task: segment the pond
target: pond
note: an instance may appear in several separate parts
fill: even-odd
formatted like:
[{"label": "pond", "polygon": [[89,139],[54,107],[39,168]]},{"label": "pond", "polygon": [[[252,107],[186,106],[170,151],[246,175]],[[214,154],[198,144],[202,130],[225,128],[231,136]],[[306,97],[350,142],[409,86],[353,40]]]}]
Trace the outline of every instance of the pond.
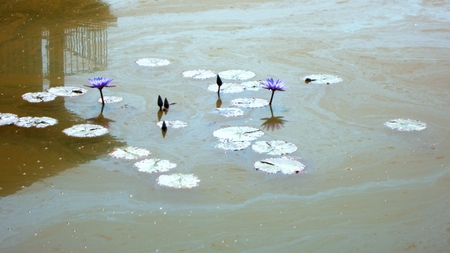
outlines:
[{"label": "pond", "polygon": [[[4,120],[27,118],[42,127],[5,124],[0,129],[0,252],[315,252],[446,252],[450,246],[449,167],[450,163],[449,64],[449,7],[441,1],[389,1],[381,3],[346,1],[242,1],[228,0],[156,1],[120,0],[20,1],[0,4],[0,111]],[[40,92],[71,86],[67,96],[56,95],[49,101],[28,102],[21,95],[33,93],[36,100],[44,100]],[[102,107],[99,89],[86,87],[96,77],[112,78],[110,86],[101,90],[106,102]],[[82,124],[82,131],[100,130],[102,135],[88,138],[68,136],[67,129]],[[284,81],[284,91],[276,90],[270,107],[271,91],[260,86],[268,78]]]}]

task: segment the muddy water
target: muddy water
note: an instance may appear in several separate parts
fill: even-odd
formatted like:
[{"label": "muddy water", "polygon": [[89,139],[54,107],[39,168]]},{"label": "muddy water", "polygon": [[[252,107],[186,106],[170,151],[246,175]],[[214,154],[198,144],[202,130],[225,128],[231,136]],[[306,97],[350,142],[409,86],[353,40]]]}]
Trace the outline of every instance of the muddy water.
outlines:
[{"label": "muddy water", "polygon": [[[23,129],[13,126],[1,126],[0,252],[283,252],[447,252],[450,247],[449,197],[449,112],[449,5],[441,1],[390,1],[371,3],[352,1],[244,1],[123,1],[111,0],[100,3],[89,1],[8,4],[2,7],[0,85],[0,111],[26,116],[49,116],[59,119],[58,125],[44,129]],[[269,108],[246,109],[243,117],[227,118],[214,114],[217,96],[205,88],[215,80],[196,80],[183,78],[181,72],[199,68],[215,70],[244,69],[256,72],[255,80],[270,77],[285,79],[290,89],[275,94],[273,114],[286,120],[273,131],[260,127],[271,114]],[[264,140],[282,139],[293,143],[299,147],[293,155],[302,158],[307,167],[304,173],[293,175],[267,175],[253,169],[253,162],[266,157],[249,149],[233,152],[213,148],[217,143],[211,132],[222,127],[241,125],[259,127],[265,131]],[[150,149],[152,158],[167,159],[177,164],[176,172],[193,173],[201,179],[200,186],[189,190],[176,190],[158,186],[155,181],[158,175],[139,173],[130,161],[118,160],[107,155],[113,148],[128,145]],[[82,86],[93,76],[110,76],[118,87],[104,90],[106,95],[123,96],[123,102],[106,106],[101,117],[96,90],[75,98],[60,98],[45,104],[31,104],[21,99],[21,94],[61,85]],[[64,127],[94,121],[109,127],[110,135],[87,140],[69,138],[61,133]],[[174,103],[163,119],[186,121],[189,127],[169,130],[164,139],[155,124],[158,120],[156,99],[159,94]],[[403,117],[427,122],[427,129],[420,132],[398,132],[382,126],[388,120]],[[332,85],[303,84],[301,77],[310,74],[332,74],[341,76],[344,82]],[[222,94],[222,107],[227,107],[232,99],[242,97],[270,98],[270,91],[260,90],[234,94]],[[157,68],[140,67],[133,62],[142,57],[170,58],[171,65]]]}]

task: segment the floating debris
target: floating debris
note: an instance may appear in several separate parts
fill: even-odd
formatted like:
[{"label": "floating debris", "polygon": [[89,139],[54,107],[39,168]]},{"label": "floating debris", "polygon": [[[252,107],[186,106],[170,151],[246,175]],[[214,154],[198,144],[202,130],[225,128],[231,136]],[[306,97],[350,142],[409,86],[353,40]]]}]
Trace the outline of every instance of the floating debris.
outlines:
[{"label": "floating debris", "polygon": [[236,107],[255,108],[259,108],[264,107],[269,105],[269,102],[266,100],[258,98],[236,98],[238,99],[233,99],[230,104],[231,107]]},{"label": "floating debris", "polygon": [[136,159],[147,156],[151,154],[151,152],[146,149],[142,148],[134,147],[130,146],[123,149],[119,148],[114,149],[113,151],[109,153],[110,155],[111,156],[116,158],[123,159],[131,160]]},{"label": "floating debris", "polygon": [[17,122],[19,119],[17,115],[10,113],[0,113],[0,126],[9,125],[11,125]]},{"label": "floating debris", "polygon": [[200,69],[196,70],[183,71],[182,76],[185,78],[202,79],[206,79],[214,77],[216,77],[216,73],[210,70]]},{"label": "floating debris", "polygon": [[242,150],[250,146],[252,142],[248,141],[222,141],[215,146],[215,148],[218,148],[226,150],[231,150],[235,151]]},{"label": "floating debris", "polygon": [[272,141],[258,141],[256,142],[252,145],[252,149],[256,152],[262,153],[266,153],[270,155],[280,155],[289,154],[295,152],[298,148],[292,143],[287,142],[279,140],[274,140]]},{"label": "floating debris", "polygon": [[171,163],[169,160],[153,159],[146,159],[135,163],[134,166],[137,167],[140,172],[152,173],[165,172],[169,171],[177,166],[175,163]]},{"label": "floating debris", "polygon": [[[244,91],[245,89],[241,84],[237,83],[223,83],[220,88],[220,92],[223,93],[239,93]],[[219,86],[215,84],[210,84],[207,89],[212,92],[218,92],[218,90]]]},{"label": "floating debris", "polygon": [[119,102],[123,100],[123,97],[115,96],[105,96],[104,95],[103,100],[104,98],[103,102],[101,96],[97,101],[100,103],[103,103],[104,100],[105,105],[106,104],[110,104]]},{"label": "floating debris", "polygon": [[228,127],[219,129],[213,132],[213,136],[217,138],[223,142],[240,141],[252,141],[257,139],[264,135],[264,132],[256,128],[244,126],[240,126],[236,127]]},{"label": "floating debris", "polygon": [[100,136],[104,135],[108,133],[108,129],[102,126],[93,124],[79,124],[63,130],[63,134],[64,133],[69,136],[83,138],[88,138]]},{"label": "floating debris", "polygon": [[21,127],[30,128],[30,127],[43,128],[57,124],[59,122],[55,119],[50,117],[20,117],[14,124],[17,126]]},{"label": "floating debris", "polygon": [[30,92],[22,95],[22,98],[27,101],[32,103],[36,103],[53,101],[57,96],[52,93],[48,92]]},{"label": "floating debris", "polygon": [[242,109],[238,108],[216,108],[215,110],[217,113],[226,117],[236,117],[244,115],[244,111]]},{"label": "floating debris", "polygon": [[248,81],[246,82],[242,82],[241,85],[247,90],[253,91],[257,91],[261,88],[261,84],[260,81]]},{"label": "floating debris", "polygon": [[245,70],[229,70],[225,71],[219,72],[219,74],[223,79],[240,80],[247,80],[252,78],[256,76],[256,75],[254,72]]},{"label": "floating debris", "polygon": [[425,129],[426,129],[426,123],[418,120],[400,118],[398,119],[393,119],[388,121],[384,123],[384,125],[392,129],[400,131],[421,131]]},{"label": "floating debris", "polygon": [[302,163],[293,158],[289,157],[282,157],[280,158],[272,158],[266,159],[256,162],[255,161],[254,168],[257,170],[263,171],[270,174],[274,174],[278,172],[282,172],[284,174],[290,174],[299,173],[303,170],[305,169],[305,165]]},{"label": "floating debris", "polygon": [[313,75],[308,75],[301,78],[306,82],[304,83],[319,84],[334,84],[342,82],[343,80],[341,77],[333,75],[325,74],[311,74]]},{"label": "floating debris", "polygon": [[86,93],[87,91],[86,89],[78,87],[70,86],[60,86],[58,87],[53,87],[48,89],[47,91],[57,96],[68,97],[73,97],[82,95]]},{"label": "floating debris", "polygon": [[155,67],[166,66],[170,64],[171,62],[171,61],[167,59],[155,58],[143,58],[136,60],[135,63],[140,66],[149,67]]},{"label": "floating debris", "polygon": [[[187,123],[182,121],[176,120],[174,121],[164,121],[166,126],[166,127],[177,128],[183,128],[187,126]],[[161,128],[163,127],[163,121],[159,121],[159,122],[155,123]]]},{"label": "floating debris", "polygon": [[162,175],[157,178],[157,184],[161,186],[163,186],[180,189],[183,188],[190,188],[197,187],[199,184],[200,180],[195,175],[191,174],[187,174],[175,173],[177,174],[166,175]]}]

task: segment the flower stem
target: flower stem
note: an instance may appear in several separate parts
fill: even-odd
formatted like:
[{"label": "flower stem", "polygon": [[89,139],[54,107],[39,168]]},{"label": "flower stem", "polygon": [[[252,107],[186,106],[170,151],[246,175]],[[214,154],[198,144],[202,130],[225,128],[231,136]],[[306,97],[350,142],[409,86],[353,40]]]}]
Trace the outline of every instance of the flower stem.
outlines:
[{"label": "flower stem", "polygon": [[270,106],[272,104],[272,100],[273,100],[275,90],[272,90],[272,93],[269,104]]},{"label": "flower stem", "polygon": [[104,106],[105,104],[103,95],[102,90],[103,89],[99,89],[102,101],[102,105]]}]

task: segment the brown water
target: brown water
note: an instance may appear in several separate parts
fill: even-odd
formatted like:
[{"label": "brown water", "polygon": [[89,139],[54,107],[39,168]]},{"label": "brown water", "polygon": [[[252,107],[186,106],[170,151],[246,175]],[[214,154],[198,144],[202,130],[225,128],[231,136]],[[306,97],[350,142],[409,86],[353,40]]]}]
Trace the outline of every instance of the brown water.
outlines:
[{"label": "brown water", "polygon": [[[16,1],[0,4],[0,111],[26,116],[48,116],[60,120],[57,125],[42,129],[28,129],[11,126],[0,126],[0,252],[432,252],[450,251],[449,156],[450,116],[449,109],[450,4],[446,1],[308,1],[161,1],[111,0],[100,2],[86,1]],[[215,70],[244,69],[256,72],[255,80],[270,77],[281,78],[290,86],[288,91],[275,93],[273,113],[287,121],[278,130],[266,130],[262,140],[280,139],[294,143],[299,148],[293,155],[302,158],[307,166],[304,173],[293,175],[267,175],[253,169],[253,162],[266,157],[249,149],[234,152],[217,149],[213,131],[222,127],[243,125],[260,127],[271,114],[269,108],[246,109],[243,117],[227,118],[213,113],[217,97],[205,88],[215,80],[183,79],[181,72],[200,68]],[[118,160],[107,155],[114,148],[128,145],[150,149],[152,158],[167,159],[177,164],[176,172],[193,173],[201,179],[200,186],[189,190],[177,190],[158,186],[155,181],[158,175],[139,173],[130,161]],[[95,102],[99,94],[93,90],[80,97],[62,98],[43,104],[31,104],[21,98],[22,94],[62,85],[81,86],[94,76],[110,76],[118,87],[104,90],[106,95],[123,96],[123,102],[106,106],[102,118],[97,118],[101,107]],[[109,127],[110,135],[85,140],[66,137],[61,131],[73,125],[94,120]],[[164,139],[155,124],[158,120],[156,99],[159,94],[175,103],[163,119],[186,121],[189,127],[169,130]],[[395,118],[411,118],[427,122],[427,129],[420,132],[399,132],[386,128],[382,123]],[[323,73],[342,76],[344,82],[332,85],[306,85],[301,76]],[[146,68],[138,66],[133,62],[142,57],[168,58],[173,62],[166,67]],[[260,91],[221,95],[224,108],[235,97],[254,97],[269,99],[270,91]]]}]

